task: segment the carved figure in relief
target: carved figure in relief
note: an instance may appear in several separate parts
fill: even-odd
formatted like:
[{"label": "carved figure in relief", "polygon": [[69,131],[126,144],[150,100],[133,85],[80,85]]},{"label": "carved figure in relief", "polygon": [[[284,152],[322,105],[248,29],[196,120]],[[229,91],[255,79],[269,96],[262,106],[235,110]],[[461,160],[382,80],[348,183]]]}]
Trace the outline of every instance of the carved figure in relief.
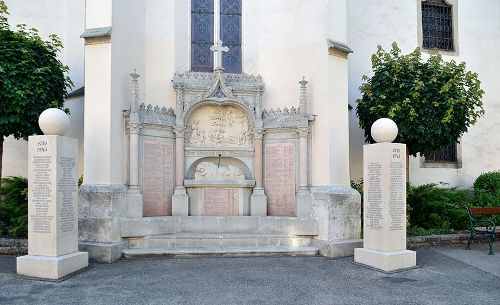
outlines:
[{"label": "carved figure in relief", "polygon": [[206,106],[199,109],[193,114],[187,129],[188,133],[186,137],[188,145],[207,147],[213,146],[220,147],[224,146],[233,147],[250,147],[253,145],[251,128],[248,117],[237,108],[230,106]]},{"label": "carved figure in relief", "polygon": [[211,162],[202,162],[197,165],[195,173],[195,179],[207,179],[222,180],[235,179],[240,180],[244,180],[245,178],[244,174],[242,170],[236,167],[231,165],[225,166],[219,166],[215,163]]},{"label": "carved figure in relief", "polygon": [[189,144],[204,143],[205,141],[205,131],[200,129],[199,126],[199,120],[194,120],[189,128],[189,132],[188,141]]}]

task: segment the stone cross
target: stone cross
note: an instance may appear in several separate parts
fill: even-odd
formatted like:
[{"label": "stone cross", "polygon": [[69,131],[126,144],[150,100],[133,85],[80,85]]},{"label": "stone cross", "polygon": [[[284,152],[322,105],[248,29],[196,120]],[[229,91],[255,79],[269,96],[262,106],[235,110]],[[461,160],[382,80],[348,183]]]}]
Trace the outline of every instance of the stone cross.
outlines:
[{"label": "stone cross", "polygon": [[214,70],[216,70],[222,68],[222,52],[228,52],[229,50],[230,49],[226,46],[223,46],[223,41],[219,39],[214,45],[210,47],[210,49],[213,53],[214,51]]}]

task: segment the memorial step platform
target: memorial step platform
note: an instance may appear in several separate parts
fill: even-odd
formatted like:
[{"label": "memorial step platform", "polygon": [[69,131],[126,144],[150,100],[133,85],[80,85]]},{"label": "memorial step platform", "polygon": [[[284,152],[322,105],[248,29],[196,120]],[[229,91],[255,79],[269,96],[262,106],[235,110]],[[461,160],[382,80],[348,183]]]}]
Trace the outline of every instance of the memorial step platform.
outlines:
[{"label": "memorial step platform", "polygon": [[264,234],[294,236],[314,236],[318,234],[318,227],[317,220],[313,218],[285,217],[268,216],[164,216],[160,217],[122,218],[121,225],[121,236],[124,238],[154,236],[170,234],[182,233],[223,234]]},{"label": "memorial step platform", "polygon": [[299,247],[281,246],[268,246],[264,247],[214,247],[192,248],[152,248],[130,249],[124,249],[122,252],[124,258],[132,259],[162,257],[187,257],[210,256],[232,257],[251,256],[314,256],[318,254],[318,248],[310,246]]},{"label": "memorial step platform", "polygon": [[154,236],[149,236],[137,238],[126,238],[129,249],[136,248],[204,248],[202,247],[213,248],[244,247],[299,247],[310,246],[312,241],[311,237],[264,234],[260,233],[237,233],[215,234],[185,233],[170,234]]}]

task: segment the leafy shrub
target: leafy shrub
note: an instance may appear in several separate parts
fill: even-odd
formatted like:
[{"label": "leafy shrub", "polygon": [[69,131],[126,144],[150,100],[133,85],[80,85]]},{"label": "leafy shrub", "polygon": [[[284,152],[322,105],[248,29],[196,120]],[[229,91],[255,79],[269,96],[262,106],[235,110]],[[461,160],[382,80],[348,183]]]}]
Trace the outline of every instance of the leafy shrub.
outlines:
[{"label": "leafy shrub", "polygon": [[0,236],[5,236],[21,238],[27,238],[28,215],[28,182],[26,178],[22,177],[7,177],[2,180],[0,195]]},{"label": "leafy shrub", "polygon": [[473,205],[479,207],[495,207],[500,206],[500,171],[494,171],[481,174],[476,180],[473,185],[474,191],[474,200]]},{"label": "leafy shrub", "polygon": [[435,184],[428,184],[416,187],[409,186],[407,192],[407,203],[411,209],[410,218],[411,228],[419,228],[427,230],[432,229],[442,232],[461,229],[465,228],[468,220],[465,208],[463,206],[468,204],[470,201],[469,191],[465,189],[451,188],[443,188],[439,187]]}]

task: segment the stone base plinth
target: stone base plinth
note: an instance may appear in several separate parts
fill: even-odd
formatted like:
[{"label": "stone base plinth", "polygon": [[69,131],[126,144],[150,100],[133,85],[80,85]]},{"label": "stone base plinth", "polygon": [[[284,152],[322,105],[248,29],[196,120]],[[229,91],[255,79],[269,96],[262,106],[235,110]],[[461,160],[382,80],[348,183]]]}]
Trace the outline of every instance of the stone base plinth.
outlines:
[{"label": "stone base plinth", "polygon": [[363,239],[338,240],[329,241],[327,240],[313,240],[313,245],[319,249],[319,253],[323,256],[332,259],[353,256],[354,254],[354,249],[363,246]]},{"label": "stone base plinth", "polygon": [[185,188],[183,187],[176,187],[174,193],[172,197],[172,216],[188,216],[189,208],[189,198]]},{"label": "stone base plinth", "polygon": [[17,273],[23,276],[55,280],[60,279],[68,275],[88,266],[88,252],[75,252],[68,254],[54,257],[50,256],[39,256],[29,255],[17,257]]},{"label": "stone base plinth", "polygon": [[83,242],[79,242],[79,251],[85,251],[89,253],[89,258],[96,262],[103,263],[111,263],[121,258],[122,254],[122,250],[127,247],[127,242],[107,243]]},{"label": "stone base plinth", "polygon": [[311,217],[312,213],[312,197],[309,188],[305,187],[300,187],[298,190],[296,197],[297,203],[297,216],[300,217]]},{"label": "stone base plinth", "polygon": [[132,218],[138,218],[143,217],[143,197],[138,188],[130,188],[127,193],[126,198],[127,206],[126,213],[127,217]]},{"label": "stone base plinth", "polygon": [[355,248],[354,251],[354,261],[361,264],[381,270],[385,272],[391,272],[414,267],[416,266],[416,251],[406,250],[394,251],[388,252],[375,250],[364,248]]},{"label": "stone base plinth", "polygon": [[264,192],[264,188],[254,188],[252,196],[251,194],[250,203],[250,215],[253,216],[266,216],[267,214],[267,197]]}]

